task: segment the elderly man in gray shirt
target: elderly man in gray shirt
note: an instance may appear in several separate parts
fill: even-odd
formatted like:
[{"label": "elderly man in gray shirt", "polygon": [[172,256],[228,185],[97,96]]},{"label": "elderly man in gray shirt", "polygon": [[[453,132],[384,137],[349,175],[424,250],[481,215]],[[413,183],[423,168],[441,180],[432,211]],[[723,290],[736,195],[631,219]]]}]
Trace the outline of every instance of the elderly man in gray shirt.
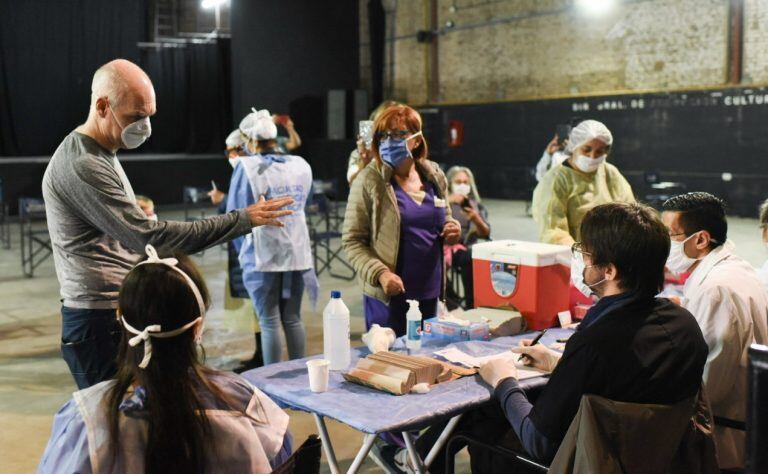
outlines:
[{"label": "elderly man in gray shirt", "polygon": [[51,158],[43,179],[43,193],[57,276],[61,287],[62,305],[62,354],[79,388],[84,388],[113,377],[120,331],[116,316],[118,291],[124,277],[140,259],[147,244],[153,245],[162,253],[182,252],[193,253],[248,233],[257,225],[283,226],[278,218],[292,213],[281,208],[293,202],[291,198],[262,199],[248,208],[193,222],[156,222],[148,219],[136,203],[134,192],[116,156],[117,149],[131,149],[140,146],[151,134],[150,118],[156,111],[154,88],[146,72],[127,60],[114,60],[99,68],[93,76],[91,103],[87,121],[65,137]]}]

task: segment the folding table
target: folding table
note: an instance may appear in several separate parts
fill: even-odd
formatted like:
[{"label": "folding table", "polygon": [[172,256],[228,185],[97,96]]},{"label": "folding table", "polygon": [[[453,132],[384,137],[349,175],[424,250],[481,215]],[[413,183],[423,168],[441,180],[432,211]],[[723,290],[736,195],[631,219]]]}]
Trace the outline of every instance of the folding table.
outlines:
[{"label": "folding table", "polygon": [[[306,361],[319,356],[273,364],[245,372],[243,376],[282,407],[311,413],[315,419],[330,469],[333,474],[340,472],[324,418],[332,418],[364,434],[362,445],[347,473],[356,473],[371,449],[377,435],[386,432],[402,432],[412,464],[420,474],[425,472],[454,430],[462,414],[489,401],[493,391],[477,375],[435,385],[429,393],[397,396],[345,381],[340,372],[331,372],[328,392],[312,393],[309,388]],[[517,344],[522,338],[530,338],[532,334],[523,334],[512,337],[497,338],[491,341],[470,341],[452,344],[470,355],[483,356],[502,352]],[[423,429],[445,419],[451,419],[427,456],[423,460],[415,449],[413,432]],[[435,338],[424,338],[423,348],[409,352],[414,355],[427,355],[448,345]],[[548,345],[573,333],[570,329],[550,329],[540,342]],[[520,385],[526,391],[546,385],[546,376],[521,380]],[[353,348],[351,366],[355,365],[358,359],[369,354],[368,348]],[[396,342],[393,351],[406,352],[402,338]]]}]

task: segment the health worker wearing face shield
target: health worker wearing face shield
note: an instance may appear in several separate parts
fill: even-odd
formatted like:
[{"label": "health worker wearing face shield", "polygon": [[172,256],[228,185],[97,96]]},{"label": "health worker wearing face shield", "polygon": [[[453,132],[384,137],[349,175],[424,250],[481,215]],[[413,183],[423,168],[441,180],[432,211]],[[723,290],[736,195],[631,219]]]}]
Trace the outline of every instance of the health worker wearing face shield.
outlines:
[{"label": "health worker wearing face shield", "polygon": [[276,218],[292,213],[281,208],[293,202],[289,197],[261,203],[223,215],[193,222],[153,221],[138,206],[132,187],[117,157],[118,149],[136,149],[151,136],[150,117],[156,113],[155,93],[150,79],[142,69],[127,60],[117,59],[102,66],[94,73],[89,114],[86,122],[67,135],[52,156],[43,178],[42,188],[57,277],[61,287],[62,309],[62,354],[79,388],[83,389],[114,376],[120,329],[117,325],[116,312],[119,286],[149,244],[164,252],[194,253],[251,232],[252,227],[264,225],[283,225]]},{"label": "health worker wearing face shield", "polygon": [[532,206],[533,217],[539,226],[541,242],[565,245],[570,245],[580,240],[580,226],[585,214],[598,205],[615,202],[634,203],[635,199],[630,185],[614,165],[606,162],[607,157],[613,143],[612,134],[603,123],[593,120],[585,120],[574,127],[570,134],[565,152],[569,155],[568,159],[560,165],[551,168],[544,176],[534,191]]},{"label": "health worker wearing face shield", "polygon": [[[663,205],[662,219],[668,230],[671,247],[666,267],[674,273],[691,273],[683,288],[680,304],[694,315],[701,328],[709,350],[703,377],[705,387],[714,416],[740,423],[745,422],[747,402],[748,348],[753,343],[768,344],[768,296],[757,274],[750,264],[735,254],[735,244],[727,238],[727,223],[724,205],[719,198],[704,192],[693,192],[669,198]],[[720,469],[743,469],[745,462],[745,450],[746,436],[744,430],[725,427],[727,423],[716,423],[714,432]]]},{"label": "health worker wearing face shield", "polygon": [[359,172],[352,185],[345,217],[342,241],[347,255],[363,284],[366,327],[376,324],[393,329],[398,336],[406,333],[407,300],[418,300],[425,319],[436,315],[437,302],[444,289],[444,269],[442,261],[442,244],[453,245],[459,240],[461,230],[457,221],[453,218],[447,201],[448,189],[446,177],[437,164],[428,160],[427,143],[422,134],[422,120],[417,111],[405,105],[388,107],[375,119],[373,144],[374,161]]}]

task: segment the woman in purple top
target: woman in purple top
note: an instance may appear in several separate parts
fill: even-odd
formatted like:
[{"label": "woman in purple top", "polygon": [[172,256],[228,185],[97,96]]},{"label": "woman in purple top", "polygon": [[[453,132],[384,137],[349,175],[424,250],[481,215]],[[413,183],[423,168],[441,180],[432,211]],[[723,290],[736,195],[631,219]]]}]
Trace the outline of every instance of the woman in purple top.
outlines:
[{"label": "woman in purple top", "polygon": [[397,105],[382,111],[374,125],[374,163],[361,171],[351,189],[344,227],[343,243],[351,262],[364,284],[364,308],[367,327],[376,324],[394,329],[397,335],[403,335],[406,330],[405,317],[408,307],[406,299],[418,300],[424,318],[436,315],[437,301],[443,290],[442,244],[454,244],[460,236],[460,226],[452,217],[446,200],[447,180],[437,164],[427,160],[427,144],[421,133],[421,116],[409,106]]}]

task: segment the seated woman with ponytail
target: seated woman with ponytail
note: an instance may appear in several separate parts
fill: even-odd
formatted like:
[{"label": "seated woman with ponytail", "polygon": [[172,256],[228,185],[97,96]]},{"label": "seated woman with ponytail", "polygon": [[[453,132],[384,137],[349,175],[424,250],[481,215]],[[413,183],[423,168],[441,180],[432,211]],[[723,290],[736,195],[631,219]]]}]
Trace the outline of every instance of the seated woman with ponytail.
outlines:
[{"label": "seated woman with ponytail", "polygon": [[63,406],[54,419],[52,435],[37,472],[126,472],[183,472],[187,473],[218,472],[269,473],[290,455],[292,439],[288,430],[288,417],[276,404],[238,375],[217,371],[202,364],[198,348],[209,298],[204,281],[191,261],[185,256],[159,259],[153,247],[147,246],[148,258],[129,271],[120,290],[117,315],[124,330],[119,347],[116,378],[79,391]]}]

